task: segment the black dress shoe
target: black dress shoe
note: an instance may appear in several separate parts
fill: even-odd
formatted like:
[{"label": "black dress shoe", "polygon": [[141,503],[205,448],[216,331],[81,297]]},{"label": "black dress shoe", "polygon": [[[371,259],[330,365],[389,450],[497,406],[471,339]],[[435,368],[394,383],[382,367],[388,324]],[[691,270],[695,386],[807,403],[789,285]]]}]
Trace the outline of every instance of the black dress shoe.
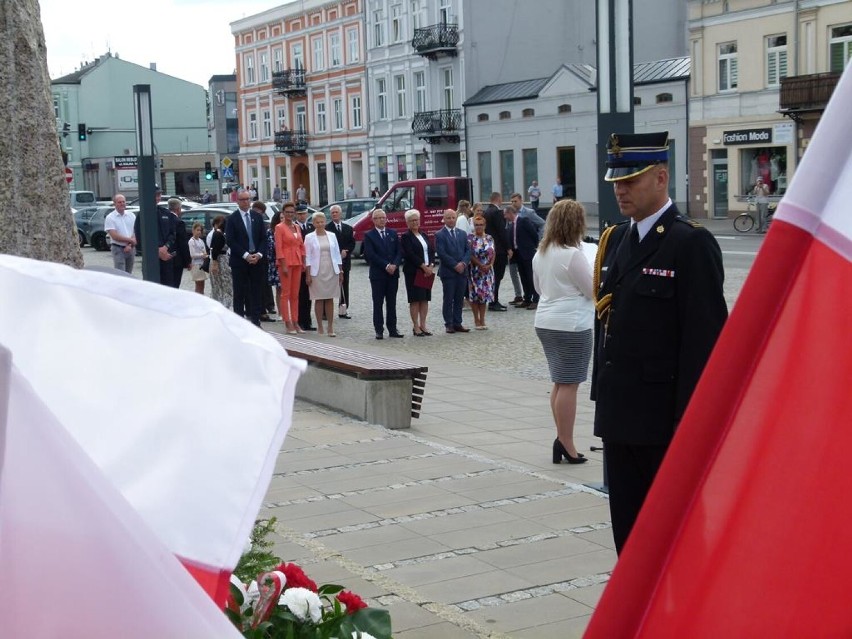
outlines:
[{"label": "black dress shoe", "polygon": [[553,442],[552,460],[554,464],[560,464],[563,457],[569,464],[583,464],[589,460],[579,453],[577,457],[572,457],[557,438]]},{"label": "black dress shoe", "polygon": [[397,332],[390,332],[389,335],[389,337],[394,338],[402,338],[404,337],[401,333]]},{"label": "black dress shoe", "polygon": [[497,303],[492,303],[488,305],[488,310],[494,312],[503,312],[507,311],[507,307],[501,304]]},{"label": "black dress shoe", "polygon": [[449,334],[453,334],[457,331],[452,327],[447,327],[446,329],[446,333]]},{"label": "black dress shoe", "polygon": [[351,316],[347,314],[338,314],[338,317],[342,319],[351,319]]},{"label": "black dress shoe", "polygon": [[311,326],[307,326],[305,327],[301,327],[306,331],[315,331],[317,330],[316,327]]},{"label": "black dress shoe", "polygon": [[383,334],[379,333],[377,333],[376,332],[375,337],[378,340],[382,340],[384,339]]},{"label": "black dress shoe", "polygon": [[467,328],[462,325],[457,325],[453,327],[455,331],[455,332],[459,332],[464,333],[470,332],[470,329]]}]

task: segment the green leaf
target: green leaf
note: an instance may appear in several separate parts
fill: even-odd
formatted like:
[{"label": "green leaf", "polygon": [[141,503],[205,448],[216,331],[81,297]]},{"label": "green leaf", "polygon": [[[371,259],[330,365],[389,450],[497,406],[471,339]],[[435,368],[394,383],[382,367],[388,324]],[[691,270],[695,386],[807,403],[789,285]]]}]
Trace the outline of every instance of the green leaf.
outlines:
[{"label": "green leaf", "polygon": [[319,596],[326,595],[334,595],[344,590],[343,586],[332,584],[326,584],[319,587],[318,592]]},{"label": "green leaf", "polygon": [[230,594],[238,606],[242,607],[244,602],[244,598],[242,592],[235,584],[231,583],[229,585],[230,590]]},{"label": "green leaf", "polygon": [[391,628],[391,619],[388,611],[380,608],[372,608],[368,607],[359,610],[352,615],[347,616],[358,631],[369,633],[378,639],[391,639],[392,635]]}]

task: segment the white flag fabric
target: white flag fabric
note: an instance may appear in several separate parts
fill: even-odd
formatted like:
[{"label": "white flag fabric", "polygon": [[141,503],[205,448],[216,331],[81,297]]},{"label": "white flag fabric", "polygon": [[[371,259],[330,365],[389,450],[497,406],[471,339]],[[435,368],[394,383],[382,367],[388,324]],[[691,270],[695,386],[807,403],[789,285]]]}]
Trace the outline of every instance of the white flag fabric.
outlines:
[{"label": "white flag fabric", "polygon": [[240,633],[158,538],[71,437],[11,363],[11,353],[0,345],[0,482],[0,633],[3,637],[54,638],[120,637],[129,639],[208,637],[213,638],[241,637]]},{"label": "white flag fabric", "polygon": [[267,488],[277,455],[290,424],[295,385],[305,362],[289,358],[277,342],[217,302],[203,296],[113,274],[74,270],[65,266],[0,255],[0,342],[11,350],[15,366],[74,439],[165,545],[192,569],[197,578],[219,601],[226,593],[227,575],[239,559]]}]

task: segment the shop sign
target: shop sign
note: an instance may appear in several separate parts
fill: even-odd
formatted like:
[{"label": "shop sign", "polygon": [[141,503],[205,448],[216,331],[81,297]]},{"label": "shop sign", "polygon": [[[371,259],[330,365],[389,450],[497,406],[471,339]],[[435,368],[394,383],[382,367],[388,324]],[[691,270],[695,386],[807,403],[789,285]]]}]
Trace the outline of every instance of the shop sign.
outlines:
[{"label": "shop sign", "polygon": [[751,129],[731,131],[727,131],[723,132],[723,145],[760,144],[773,143],[772,128],[762,128],[760,129]]},{"label": "shop sign", "polygon": [[792,144],[794,140],[795,126],[793,122],[784,122],[782,123],[778,123],[773,126],[773,139],[776,144]]},{"label": "shop sign", "polygon": [[137,156],[114,156],[113,160],[114,166],[116,170],[127,169],[133,169],[137,168],[138,161],[137,160]]}]

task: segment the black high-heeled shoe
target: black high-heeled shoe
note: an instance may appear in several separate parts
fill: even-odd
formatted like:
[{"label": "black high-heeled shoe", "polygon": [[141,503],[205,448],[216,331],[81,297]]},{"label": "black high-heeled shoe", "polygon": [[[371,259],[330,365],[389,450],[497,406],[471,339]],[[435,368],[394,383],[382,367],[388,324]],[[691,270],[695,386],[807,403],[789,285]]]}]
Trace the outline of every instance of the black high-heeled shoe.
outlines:
[{"label": "black high-heeled shoe", "polygon": [[416,330],[417,329],[413,329],[413,335],[416,336],[424,336],[424,333]]},{"label": "black high-heeled shoe", "polygon": [[552,460],[554,464],[560,464],[563,457],[569,464],[581,464],[589,461],[579,452],[577,457],[571,456],[564,447],[557,437],[554,441],[553,446]]}]

